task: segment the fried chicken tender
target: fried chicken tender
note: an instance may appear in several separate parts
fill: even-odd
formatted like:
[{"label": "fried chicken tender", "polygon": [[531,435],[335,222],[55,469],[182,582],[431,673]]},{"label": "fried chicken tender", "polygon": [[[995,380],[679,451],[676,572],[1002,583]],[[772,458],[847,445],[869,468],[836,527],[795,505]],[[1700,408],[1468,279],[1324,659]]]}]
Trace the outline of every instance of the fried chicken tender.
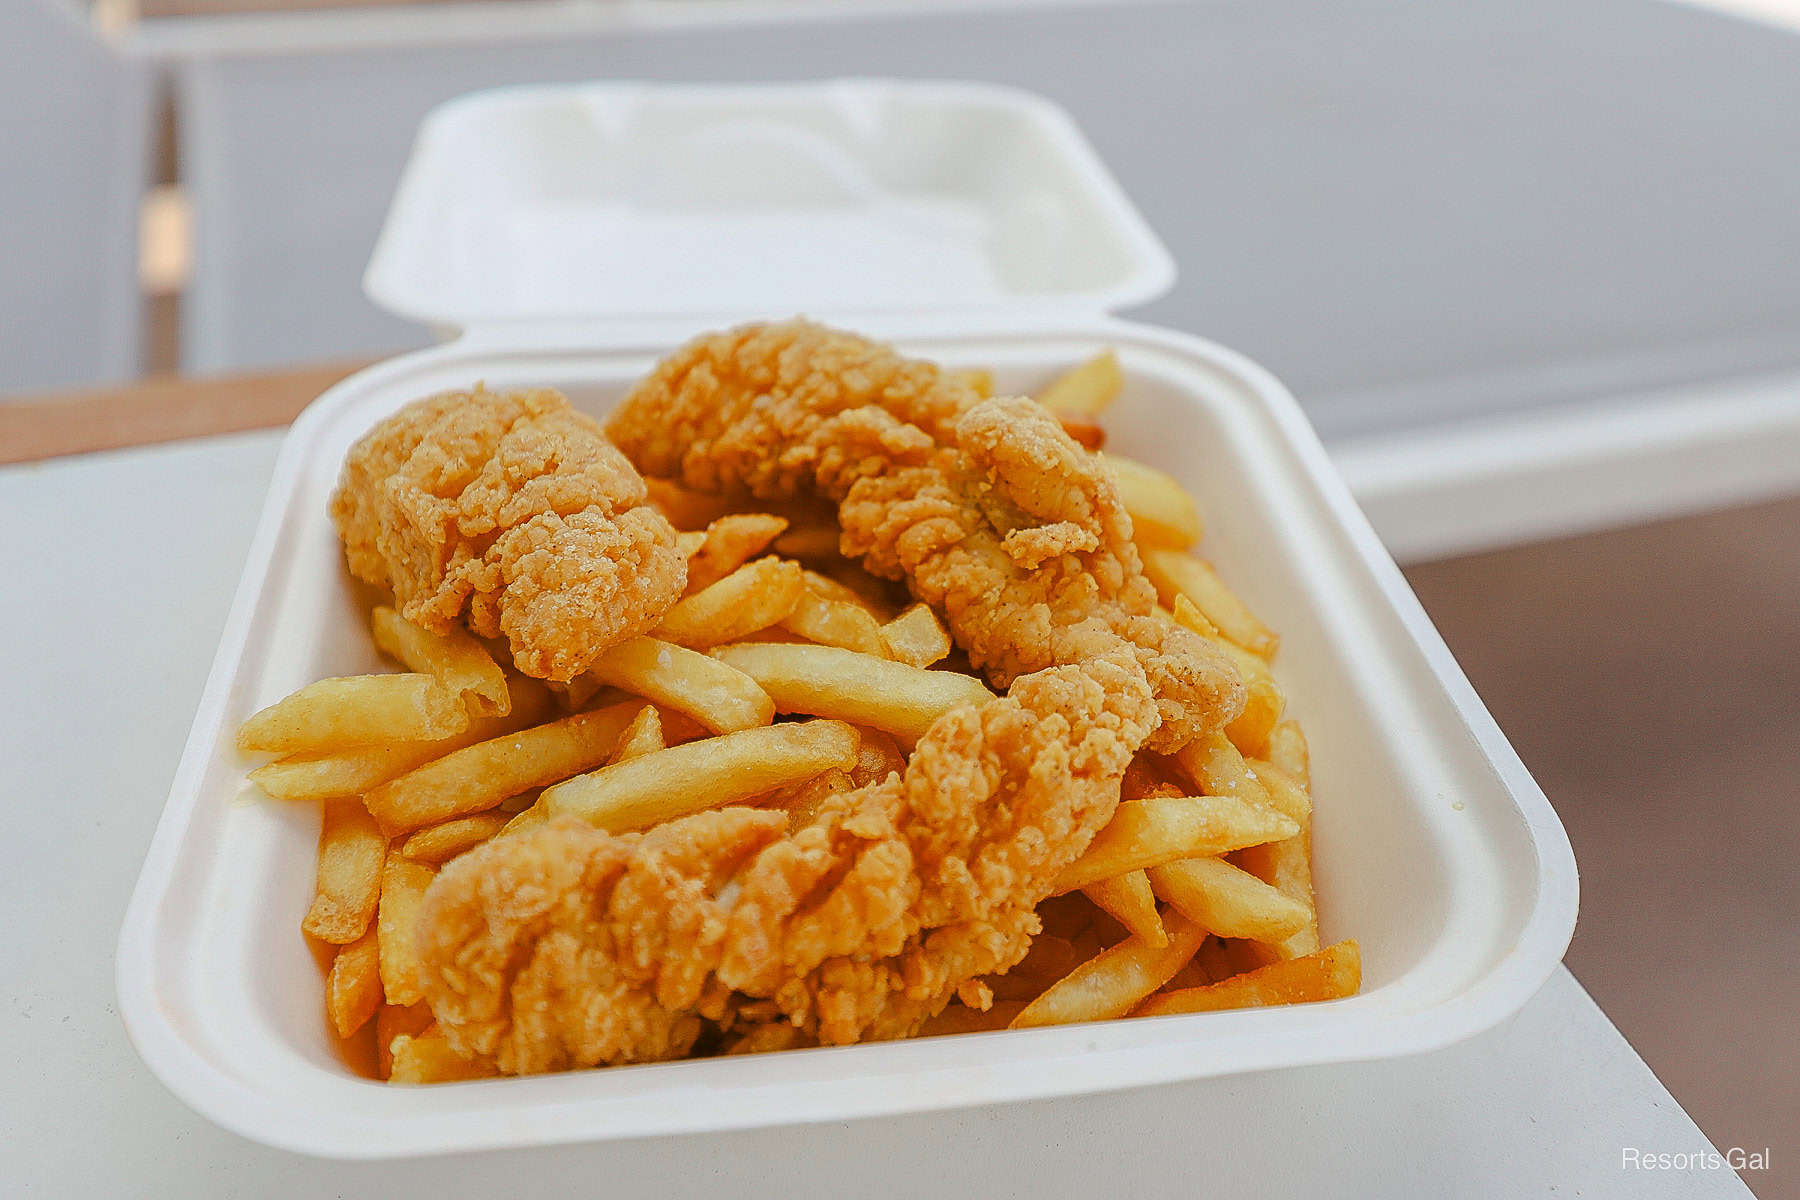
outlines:
[{"label": "fried chicken tender", "polygon": [[406,619],[442,633],[461,620],[478,636],[508,638],[518,669],[541,678],[565,682],[584,670],[610,645],[652,629],[685,587],[686,563],[669,522],[647,504],[645,482],[592,419],[573,410],[565,397],[551,389],[498,393],[481,389],[446,393],[413,403],[373,428],[348,454],[330,509],[353,575],[391,587]]},{"label": "fried chicken tender", "polygon": [[744,1037],[769,1024],[790,1026],[800,1041],[830,1044],[908,1036],[981,975],[1007,970],[1024,956],[1040,926],[1034,908],[1112,814],[1125,768],[1157,718],[1142,668],[1098,624],[1075,635],[1115,644],[1112,652],[1021,678],[1005,699],[948,713],[923,736],[903,771],[825,800],[812,824],[790,834],[782,811],[736,808],[697,814],[639,834],[609,835],[570,818],[488,843],[446,866],[425,896],[418,933],[424,989],[440,1028],[457,1052],[509,1074],[671,1058],[686,1054],[707,1024]]},{"label": "fried chicken tender", "polygon": [[984,399],[963,380],[865,339],[805,322],[749,326],[696,340],[661,363],[607,423],[609,435],[642,470],[707,492],[746,492],[766,502],[815,493],[839,505],[843,549],[876,575],[905,580],[914,595],[943,613],[953,637],[997,688],[1048,666],[1079,663],[1096,649],[1096,638],[1072,636],[1074,628],[1095,620],[1137,657],[1155,692],[1161,719],[1150,746],[1165,753],[1229,723],[1244,705],[1245,689],[1232,664],[1214,647],[1160,613],[1133,540],[1131,522],[1102,458],[1086,453],[1042,407],[1025,398]]}]

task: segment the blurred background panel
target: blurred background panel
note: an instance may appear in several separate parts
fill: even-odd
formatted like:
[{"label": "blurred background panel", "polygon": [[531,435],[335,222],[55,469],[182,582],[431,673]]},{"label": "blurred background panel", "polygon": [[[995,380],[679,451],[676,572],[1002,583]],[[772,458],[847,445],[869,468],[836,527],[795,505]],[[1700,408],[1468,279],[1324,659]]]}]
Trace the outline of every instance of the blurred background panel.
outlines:
[{"label": "blurred background panel", "polygon": [[558,37],[437,44],[406,44],[390,30],[363,47],[282,53],[197,50],[177,65],[184,174],[194,199],[196,255],[183,324],[182,366],[211,372],[381,352],[421,343],[424,331],[380,314],[360,295],[360,275],[418,119],[434,104],[468,90],[511,82],[585,79],[766,80],[858,74],[982,79],[1039,89],[1070,109],[1182,265],[1176,289],[1137,315],[1214,337],[1265,361],[1301,395],[1324,436],[1337,439],[1736,375],[1800,368],[1800,277],[1783,251],[1800,237],[1800,39],[1705,11],[1647,0],[1479,0],[1451,5],[1370,2],[1275,5],[1218,2],[1110,4],[1102,21],[1085,5],[1046,5],[845,19],[639,28]]},{"label": "blurred background panel", "polygon": [[53,0],[8,0],[0,5],[0,395],[129,379],[139,373],[143,304],[138,284],[137,237],[139,206],[147,182],[154,74],[151,64],[126,57],[94,35],[83,10]]}]

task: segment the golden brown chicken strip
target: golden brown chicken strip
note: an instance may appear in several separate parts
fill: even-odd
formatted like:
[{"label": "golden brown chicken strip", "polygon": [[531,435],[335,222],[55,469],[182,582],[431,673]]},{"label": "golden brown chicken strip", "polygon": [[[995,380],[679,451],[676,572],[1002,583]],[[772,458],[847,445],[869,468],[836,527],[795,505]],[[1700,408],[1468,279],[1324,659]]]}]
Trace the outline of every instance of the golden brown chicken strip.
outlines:
[{"label": "golden brown chicken strip", "polygon": [[661,363],[609,420],[608,433],[642,470],[706,491],[749,493],[767,502],[815,492],[838,505],[843,548],[878,575],[905,580],[914,594],[944,614],[952,635],[997,687],[1047,666],[1077,663],[1107,644],[1069,631],[1095,620],[1137,657],[1155,691],[1161,719],[1151,747],[1167,752],[1230,722],[1242,708],[1245,688],[1222,653],[1157,612],[1155,591],[1143,574],[1129,519],[1104,460],[1085,452],[1042,407],[1024,398],[984,399],[961,379],[858,336],[803,322],[749,326],[699,339]]},{"label": "golden brown chicken strip", "polygon": [[510,1074],[677,1057],[690,1050],[707,1021],[739,1032],[764,1024],[788,1024],[810,1041],[837,1043],[910,1035],[972,979],[1009,968],[1023,957],[1039,927],[1033,908],[1113,813],[1122,772],[1155,720],[1149,689],[1133,657],[1117,653],[1021,678],[1006,699],[948,713],[923,737],[903,772],[825,800],[812,823],[792,834],[781,811],[735,808],[691,816],[640,834],[610,835],[570,819],[488,843],[446,866],[426,895],[418,932],[423,986],[443,1034],[460,1053]]},{"label": "golden brown chicken strip", "polygon": [[669,522],[646,504],[645,482],[592,419],[573,410],[562,394],[548,390],[496,393],[479,388],[420,399],[379,424],[351,449],[330,507],[354,575],[392,588],[406,619],[440,632],[463,620],[476,635],[508,638],[519,670],[557,682],[572,679],[612,644],[651,630],[684,589],[686,565]]}]

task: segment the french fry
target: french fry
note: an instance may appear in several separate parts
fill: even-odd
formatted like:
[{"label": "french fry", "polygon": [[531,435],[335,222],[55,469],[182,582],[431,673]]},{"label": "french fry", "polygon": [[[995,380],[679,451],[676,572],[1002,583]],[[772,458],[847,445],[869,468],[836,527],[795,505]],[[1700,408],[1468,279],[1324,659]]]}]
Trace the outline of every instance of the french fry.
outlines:
[{"label": "french fry", "polygon": [[1209,982],[1217,982],[1240,973],[1232,961],[1230,953],[1222,940],[1215,936],[1208,938],[1196,954],[1194,965],[1206,973]]},{"label": "french fry", "polygon": [[986,1011],[952,1003],[936,1016],[926,1021],[917,1035],[921,1037],[944,1036],[1006,1029],[1028,1005],[1024,1000],[1003,1001],[995,1001]]},{"label": "french fry", "polygon": [[426,1084],[465,1081],[490,1077],[497,1073],[484,1064],[469,1061],[457,1054],[440,1032],[429,1030],[417,1035],[399,1035],[392,1041],[390,1082],[398,1084]]},{"label": "french fry", "polygon": [[1178,594],[1174,596],[1171,608],[1171,617],[1178,623],[1210,640],[1224,640],[1223,635],[1218,628],[1186,595]]},{"label": "french fry", "polygon": [[1150,878],[1142,868],[1088,885],[1082,889],[1083,893],[1099,907],[1118,921],[1134,936],[1153,947],[1166,946],[1167,936],[1157,911],[1155,895],[1152,890]]},{"label": "french fry", "polygon": [[439,865],[491,839],[511,820],[513,814],[494,810],[457,818],[420,829],[410,835],[399,850],[406,858],[433,865]]},{"label": "french fry", "polygon": [[636,714],[620,736],[608,762],[620,762],[665,748],[666,744],[660,715],[655,706],[646,704]]},{"label": "french fry", "polygon": [[1204,929],[1172,909],[1163,916],[1168,941],[1162,946],[1151,946],[1135,935],[1080,966],[1030,1003],[1011,1023],[1009,1028],[1025,1028],[1122,1017],[1164,984],[1191,959],[1207,935]]},{"label": "french fry", "polygon": [[565,780],[606,762],[623,732],[644,705],[641,701],[627,701],[465,747],[368,792],[363,801],[389,837],[492,808],[503,800],[528,790]]},{"label": "french fry", "polygon": [[1318,950],[1321,945],[1312,879],[1311,850],[1311,802],[1304,789],[1293,778],[1265,761],[1250,764],[1278,809],[1287,812],[1299,825],[1296,834],[1289,838],[1239,851],[1234,857],[1238,867],[1266,883],[1305,909],[1307,921],[1286,939],[1264,939],[1246,948],[1248,961],[1262,963],[1298,957]]},{"label": "french fry", "polygon": [[536,828],[544,823],[548,818],[548,811],[542,803],[538,802],[512,816],[496,837],[502,837]]},{"label": "french fry", "polygon": [[689,531],[705,530],[711,523],[730,513],[733,507],[732,502],[723,497],[695,491],[671,480],[647,477],[645,481],[650,504],[664,515],[678,530]]},{"label": "french fry", "polygon": [[880,627],[880,640],[888,658],[915,667],[924,668],[940,661],[949,654],[952,644],[949,634],[930,607],[922,602],[913,604],[897,617]]},{"label": "french fry", "polygon": [[433,633],[407,620],[391,607],[377,606],[371,614],[371,631],[377,648],[403,664],[408,670],[432,675],[450,691],[462,697],[472,716],[504,716],[510,709],[510,697],[505,673],[478,640],[457,627],[443,634]]},{"label": "french fry", "polygon": [[725,578],[766,549],[789,525],[787,518],[770,513],[732,513],[711,521],[688,555],[687,594],[696,593]]},{"label": "french fry", "polygon": [[753,1026],[728,1047],[723,1053],[729,1056],[774,1052],[794,1048],[804,1043],[804,1035],[797,1027],[785,1023],[768,1023]]},{"label": "french fry", "polygon": [[695,812],[742,802],[772,790],[800,782],[832,768],[848,770],[857,762],[858,741],[855,729],[841,721],[809,721],[741,731],[670,748],[605,767],[545,790],[539,802],[547,817],[575,816],[609,832],[626,832]]},{"label": "french fry", "polygon": [[800,524],[792,526],[774,540],[773,549],[784,557],[813,561],[840,557],[841,532],[835,524],[822,523],[818,524]]},{"label": "french fry", "polygon": [[414,936],[419,910],[425,892],[435,875],[434,868],[398,855],[390,855],[382,869],[381,896],[376,925],[379,937],[379,968],[386,1003],[410,1006],[424,999]]},{"label": "french fry", "polygon": [[1221,858],[1194,858],[1166,864],[1149,870],[1149,882],[1157,896],[1217,936],[1279,943],[1304,928],[1313,915],[1309,907]]},{"label": "french fry", "polygon": [[849,772],[833,768],[794,785],[779,789],[758,800],[759,806],[780,809],[788,813],[790,830],[798,830],[812,823],[824,802],[832,796],[854,790],[855,785]]},{"label": "french fry", "polygon": [[1347,940],[1308,954],[1264,966],[1204,987],[1189,988],[1153,996],[1138,1007],[1132,1016],[1154,1016],[1301,1003],[1343,998],[1355,994],[1361,987],[1360,946],[1353,940]]},{"label": "french fry", "polygon": [[655,636],[697,650],[741,639],[773,626],[788,616],[807,592],[799,564],[774,558],[764,558],[748,562],[724,578],[684,597],[666,612]]},{"label": "french fry", "polygon": [[360,801],[350,798],[328,801],[324,806],[319,840],[315,895],[301,925],[304,932],[324,941],[343,946],[361,938],[376,910],[388,841]]},{"label": "french fry", "polygon": [[835,646],[874,656],[887,656],[888,651],[882,635],[882,627],[857,596],[846,587],[816,573],[807,572],[807,590],[782,622],[782,628],[814,643]]},{"label": "french fry", "polygon": [[1114,402],[1123,389],[1124,378],[1116,353],[1109,348],[1059,376],[1035,396],[1043,406],[1058,415],[1093,417],[1098,415]]},{"label": "french fry", "polygon": [[1224,583],[1210,563],[1180,551],[1147,547],[1143,553],[1144,572],[1155,587],[1163,603],[1173,606],[1175,596],[1184,595],[1230,640],[1265,659],[1272,657],[1278,647],[1278,639]]},{"label": "french fry", "polygon": [[324,756],[286,758],[255,769],[248,777],[267,794],[279,800],[314,801],[361,795],[383,783],[456,750],[533,725],[548,717],[553,704],[549,690],[536,681],[514,676],[508,680],[509,710],[505,716],[472,718],[464,731],[444,739],[352,748]]},{"label": "french fry", "polygon": [[383,1005],[375,1016],[378,1076],[385,1081],[390,1078],[392,1066],[392,1043],[400,1035],[416,1036],[432,1025],[435,1018],[428,1004],[422,1002],[411,1006]]},{"label": "french fry", "polygon": [[358,940],[338,948],[327,977],[325,990],[328,1016],[339,1038],[349,1038],[375,1015],[382,1004],[383,991],[379,971],[378,932],[371,927]]},{"label": "french fry", "polygon": [[1246,686],[1246,703],[1243,711],[1226,726],[1225,734],[1244,756],[1259,756],[1267,752],[1269,736],[1282,717],[1286,701],[1263,660],[1224,638],[1208,639],[1232,660]]},{"label": "french fry", "polygon": [[775,703],[753,679],[716,658],[651,637],[637,637],[610,648],[593,666],[589,673],[602,681],[653,701],[660,706],[689,715],[712,732],[725,733],[769,725],[775,714]]},{"label": "french fry", "polygon": [[1270,808],[1272,803],[1267,790],[1223,731],[1216,731],[1193,740],[1176,752],[1175,761],[1204,795],[1235,797],[1257,807]]},{"label": "french fry", "polygon": [[308,685],[252,715],[238,731],[237,746],[244,752],[269,751],[286,754],[331,752],[350,747],[401,741],[420,741],[450,737],[466,728],[470,719],[463,701],[429,674],[401,673],[327,678]]},{"label": "french fry", "polygon": [[1112,821],[1093,839],[1086,851],[1060,874],[1054,890],[1060,895],[1130,871],[1149,868],[1185,858],[1212,857],[1240,848],[1292,836],[1298,828],[1295,822],[1271,809],[1226,796],[1156,797],[1119,803]]},{"label": "french fry", "polygon": [[823,565],[823,571],[808,571],[808,583],[823,590],[824,594],[862,605],[880,623],[891,619],[898,611],[893,601],[894,585],[874,575],[853,560],[840,559]]},{"label": "french fry", "polygon": [[1267,760],[1295,782],[1301,789],[1310,789],[1310,759],[1308,745],[1299,725],[1291,719],[1278,724],[1271,732]]},{"label": "french fry", "polygon": [[1104,461],[1116,480],[1124,507],[1132,519],[1136,539],[1142,545],[1183,551],[1202,539],[1203,523],[1192,496],[1172,477],[1153,467],[1122,455],[1107,454]]},{"label": "french fry", "polygon": [[979,679],[953,672],[923,669],[831,646],[743,643],[714,650],[714,657],[753,678],[772,699],[778,711],[835,718],[884,730],[904,740],[917,740],[938,717],[958,707],[984,704],[995,697]]},{"label": "french fry", "polygon": [[1063,431],[1085,449],[1089,451],[1097,451],[1103,448],[1105,443],[1105,431],[1100,425],[1086,419],[1063,416],[1058,418]]}]

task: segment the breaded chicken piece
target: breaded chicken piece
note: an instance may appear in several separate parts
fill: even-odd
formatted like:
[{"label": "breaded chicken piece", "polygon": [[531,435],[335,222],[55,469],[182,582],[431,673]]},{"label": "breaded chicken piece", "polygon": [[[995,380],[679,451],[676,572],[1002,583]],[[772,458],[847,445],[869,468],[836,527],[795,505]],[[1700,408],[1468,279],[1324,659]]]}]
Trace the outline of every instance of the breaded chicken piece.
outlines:
[{"label": "breaded chicken piece", "polygon": [[359,578],[391,587],[406,619],[441,632],[462,621],[479,636],[508,638],[519,670],[541,678],[565,682],[586,669],[607,647],[653,628],[682,592],[687,570],[671,525],[646,502],[645,482],[592,419],[573,410],[562,394],[549,390],[498,393],[479,388],[420,399],[379,424],[351,448],[330,507],[351,570]]},{"label": "breaded chicken piece", "polygon": [[[1150,746],[1165,753],[1227,724],[1243,708],[1245,690],[1232,664],[1214,647],[1160,613],[1131,536],[1131,523],[1103,459],[1085,452],[1042,407],[1025,398],[984,399],[959,379],[865,339],[804,322],[752,326],[701,338],[661,363],[610,419],[607,432],[643,471],[707,491],[749,493],[767,502],[815,492],[838,505],[843,549],[875,574],[906,581],[913,594],[942,613],[954,638],[997,687],[1047,666],[1075,663],[1116,643],[1137,657],[1155,692],[1161,719]],[[1112,638],[1072,637],[1074,626],[1097,620]]]},{"label": "breaded chicken piece", "polygon": [[734,808],[683,818],[642,834],[608,835],[571,818],[489,843],[447,865],[425,896],[417,935],[424,988],[440,1029],[458,1052],[510,1074],[669,1058],[687,1053],[707,1022],[740,1033],[769,1022],[790,1025],[804,1040],[830,1044],[910,1035],[978,976],[1006,970],[1023,957],[1039,927],[1034,908],[1114,812],[1124,769],[1156,720],[1149,688],[1133,655],[1115,653],[1021,678],[1005,699],[948,713],[922,737],[904,771],[825,800],[812,824],[791,834],[781,811]]}]

